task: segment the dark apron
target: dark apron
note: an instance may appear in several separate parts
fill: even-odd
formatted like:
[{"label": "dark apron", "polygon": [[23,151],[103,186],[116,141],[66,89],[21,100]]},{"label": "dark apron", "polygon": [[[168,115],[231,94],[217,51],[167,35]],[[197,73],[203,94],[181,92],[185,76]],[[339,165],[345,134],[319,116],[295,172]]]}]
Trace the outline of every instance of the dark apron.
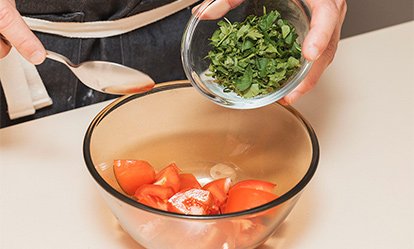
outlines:
[{"label": "dark apron", "polygon": [[[180,56],[180,44],[185,25],[190,17],[192,8],[187,8],[162,20],[125,34],[108,38],[96,39],[77,39],[36,32],[46,49],[60,53],[66,56],[75,63],[91,60],[104,60],[123,64],[138,69],[147,74],[158,83],[172,80],[185,79]],[[54,1],[50,0],[40,1],[29,1],[17,0],[16,5],[22,15],[53,21],[74,22],[113,20],[129,16],[161,6],[173,1],[169,0],[88,0],[84,1],[76,0]],[[10,120],[7,113],[7,108],[3,91],[0,86],[0,128],[99,102],[117,97],[113,95],[104,94],[93,90],[83,85],[64,65],[47,59],[45,62],[37,67],[48,92],[53,101],[53,105],[39,110],[33,115],[14,120]]]}]

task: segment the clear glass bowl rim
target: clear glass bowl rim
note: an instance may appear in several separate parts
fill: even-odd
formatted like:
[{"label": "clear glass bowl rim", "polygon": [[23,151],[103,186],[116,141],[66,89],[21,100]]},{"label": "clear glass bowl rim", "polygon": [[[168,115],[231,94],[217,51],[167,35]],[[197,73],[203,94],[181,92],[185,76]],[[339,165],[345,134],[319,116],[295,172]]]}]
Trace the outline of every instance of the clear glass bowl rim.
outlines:
[{"label": "clear glass bowl rim", "polygon": [[[140,98],[159,92],[171,90],[180,88],[193,87],[187,80],[184,81],[174,81],[156,84],[153,89],[145,93],[130,95],[126,95],[116,99],[99,112],[91,122],[85,134],[83,144],[83,154],[85,163],[89,172],[96,182],[108,193],[115,198],[136,208],[160,215],[184,219],[211,220],[229,218],[236,218],[241,216],[254,214],[262,212],[277,206],[287,201],[295,196],[302,191],[312,178],[316,170],[319,160],[320,149],[317,137],[309,122],[305,120],[303,116],[291,106],[282,106],[294,115],[304,126],[308,133],[312,147],[312,156],[308,170],[302,179],[290,190],[278,198],[270,202],[258,207],[243,211],[226,214],[212,215],[187,215],[169,212],[153,208],[139,203],[133,199],[126,196],[117,191],[100,176],[93,163],[90,151],[91,138],[95,129],[104,118],[119,107],[128,102]],[[280,105],[277,102],[272,105]]]}]

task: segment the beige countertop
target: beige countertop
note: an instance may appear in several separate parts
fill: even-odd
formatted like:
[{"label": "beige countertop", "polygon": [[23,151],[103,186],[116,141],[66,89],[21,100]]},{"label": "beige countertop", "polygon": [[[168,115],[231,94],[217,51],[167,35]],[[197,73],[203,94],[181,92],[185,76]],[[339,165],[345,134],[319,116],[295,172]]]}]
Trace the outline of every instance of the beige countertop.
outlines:
[{"label": "beige countertop", "polygon": [[[301,99],[295,106],[310,122],[318,135],[321,148],[321,156],[318,171],[289,217],[272,238],[261,249],[279,248],[288,249],[341,249],[392,248],[405,249],[414,248],[414,123],[414,21],[342,40],[334,62],[324,75],[315,90]],[[0,130],[0,249],[40,248],[44,249],[55,248],[121,249],[140,248],[119,226],[100,196],[83,162],[82,147],[84,133],[90,121],[108,102],[47,117]]]}]

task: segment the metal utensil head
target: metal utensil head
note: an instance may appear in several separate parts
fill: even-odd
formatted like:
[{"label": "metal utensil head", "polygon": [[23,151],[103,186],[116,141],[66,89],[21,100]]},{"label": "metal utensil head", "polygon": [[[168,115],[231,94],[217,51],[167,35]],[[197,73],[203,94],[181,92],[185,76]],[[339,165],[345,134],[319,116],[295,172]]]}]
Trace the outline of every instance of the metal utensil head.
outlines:
[{"label": "metal utensil head", "polygon": [[77,65],[73,63],[67,58],[61,55],[51,51],[47,51],[47,58],[63,63],[73,72],[82,83],[97,91],[110,94],[122,95],[145,92],[153,88],[155,83],[148,75],[138,70],[127,67],[116,63],[104,61],[88,61]]}]

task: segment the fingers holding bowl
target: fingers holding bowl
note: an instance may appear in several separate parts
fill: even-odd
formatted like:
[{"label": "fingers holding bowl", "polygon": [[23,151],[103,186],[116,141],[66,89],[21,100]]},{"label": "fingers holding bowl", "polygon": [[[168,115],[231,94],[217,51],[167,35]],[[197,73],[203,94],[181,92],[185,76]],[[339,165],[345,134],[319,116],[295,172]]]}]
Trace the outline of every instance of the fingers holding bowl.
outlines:
[{"label": "fingers holding bowl", "polygon": [[303,56],[310,61],[314,61],[313,65],[310,71],[303,81],[290,93],[278,102],[282,104],[287,105],[292,104],[305,94],[313,89],[316,85],[321,76],[325,70],[332,62],[336,53],[338,44],[340,37],[342,25],[346,16],[347,6],[345,0],[327,1],[314,0],[316,1],[309,1],[312,11],[312,16],[311,27],[308,35],[307,35],[303,44]]},{"label": "fingers holding bowl", "polygon": [[194,7],[192,11],[193,14],[197,16],[202,20],[215,20],[221,18],[226,15],[229,11],[235,8],[245,1],[243,0],[217,0],[215,1],[205,2]]}]

